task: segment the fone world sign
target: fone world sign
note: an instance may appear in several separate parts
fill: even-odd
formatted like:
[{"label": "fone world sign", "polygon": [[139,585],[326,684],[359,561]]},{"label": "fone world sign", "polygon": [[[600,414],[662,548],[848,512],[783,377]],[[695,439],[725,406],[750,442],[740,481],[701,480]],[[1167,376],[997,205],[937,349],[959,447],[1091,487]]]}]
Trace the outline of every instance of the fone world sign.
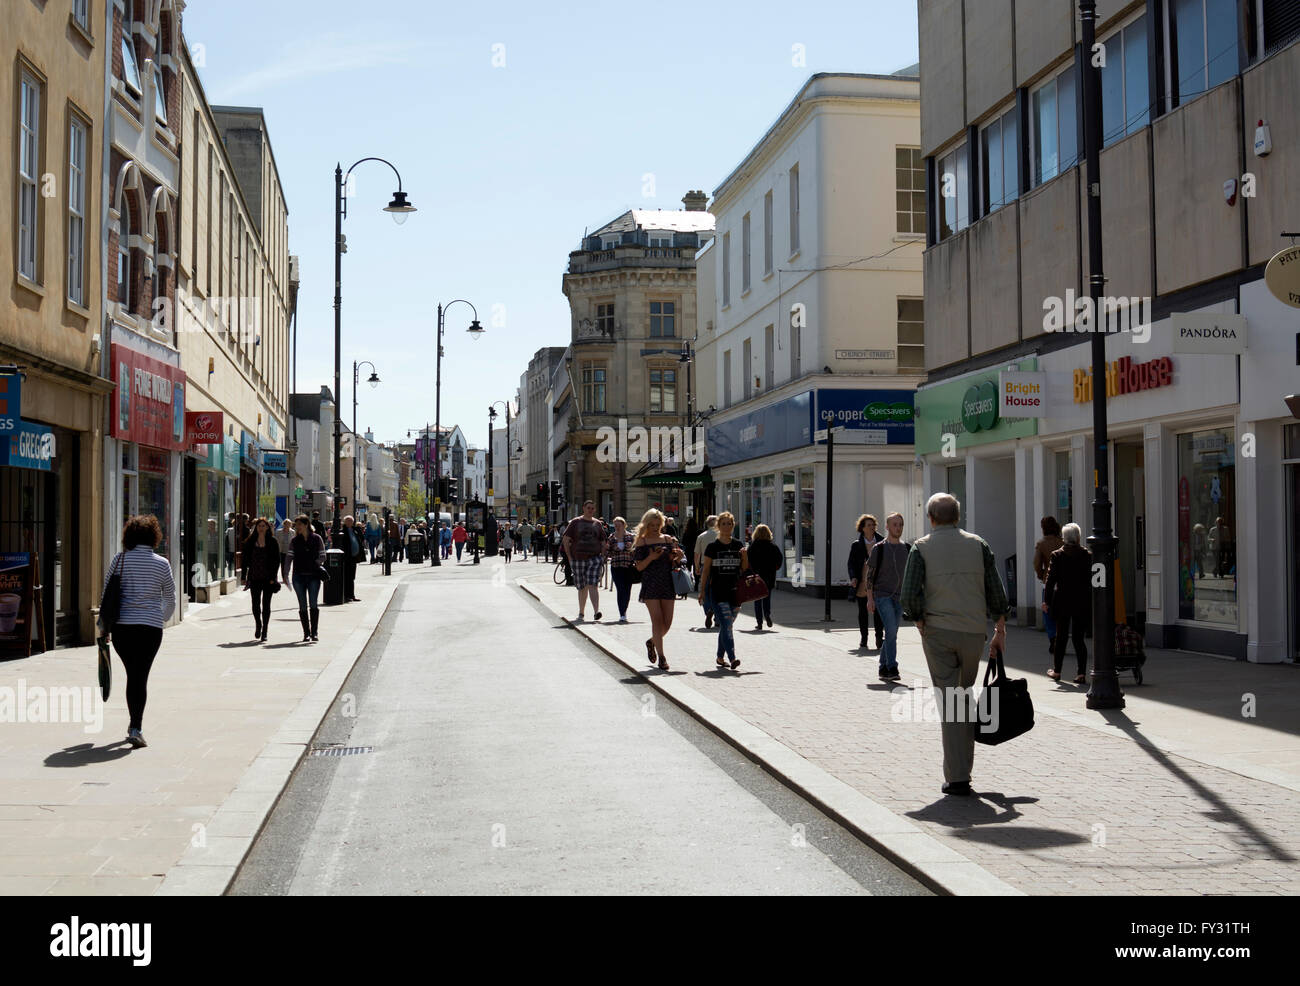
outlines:
[{"label": "fone world sign", "polygon": [[1268,262],[1265,269],[1265,282],[1271,293],[1282,303],[1292,307],[1300,308],[1300,246],[1291,246],[1275,254]]},{"label": "fone world sign", "polygon": [[962,423],[967,432],[972,433],[992,429],[999,419],[999,397],[997,385],[990,379],[969,388],[963,397],[961,405],[961,413]]}]

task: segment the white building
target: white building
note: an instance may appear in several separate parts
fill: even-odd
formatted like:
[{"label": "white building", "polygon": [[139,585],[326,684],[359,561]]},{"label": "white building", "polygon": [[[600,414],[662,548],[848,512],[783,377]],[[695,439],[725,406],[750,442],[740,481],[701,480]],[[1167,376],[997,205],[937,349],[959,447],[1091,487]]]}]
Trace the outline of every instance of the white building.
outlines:
[{"label": "white building", "polygon": [[847,553],[858,514],[902,511],[909,535],[921,533],[921,474],[914,462],[912,415],[915,388],[923,379],[922,314],[924,219],[914,219],[911,190],[919,161],[919,84],[915,75],[818,75],[811,77],[765,135],[714,192],[715,240],[698,256],[698,408],[716,408],[707,421],[708,457],[718,510],[731,510],[741,531],[765,522],[788,557],[783,579],[821,583],[826,575],[826,447],[815,438],[829,419],[846,430],[835,442],[831,582],[847,582]]}]

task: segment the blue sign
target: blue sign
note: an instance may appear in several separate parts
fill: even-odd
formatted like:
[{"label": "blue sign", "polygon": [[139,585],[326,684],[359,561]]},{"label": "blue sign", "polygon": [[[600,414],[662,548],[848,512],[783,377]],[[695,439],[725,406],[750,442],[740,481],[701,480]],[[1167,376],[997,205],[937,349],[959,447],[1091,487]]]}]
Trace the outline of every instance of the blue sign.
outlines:
[{"label": "blue sign", "polygon": [[708,460],[711,466],[720,466],[781,452],[809,444],[812,437],[811,392],[806,392],[720,423],[710,423],[707,428]]},{"label": "blue sign", "polygon": [[0,433],[10,433],[17,430],[21,417],[21,384],[22,378],[19,373],[0,375]]},{"label": "blue sign", "polygon": [[241,429],[240,456],[241,464],[246,464],[255,469],[259,469],[261,461],[261,451],[253,435]]},{"label": "blue sign", "polygon": [[279,450],[263,450],[262,455],[262,471],[266,474],[287,475],[287,452]]},{"label": "blue sign", "polygon": [[16,429],[0,437],[0,465],[50,471],[56,451],[53,429],[46,426],[20,420]]},{"label": "blue sign", "polygon": [[817,389],[816,396],[817,430],[829,427],[843,427],[853,431],[873,431],[879,433],[879,440],[873,444],[914,444],[914,391],[901,390],[847,389]]}]

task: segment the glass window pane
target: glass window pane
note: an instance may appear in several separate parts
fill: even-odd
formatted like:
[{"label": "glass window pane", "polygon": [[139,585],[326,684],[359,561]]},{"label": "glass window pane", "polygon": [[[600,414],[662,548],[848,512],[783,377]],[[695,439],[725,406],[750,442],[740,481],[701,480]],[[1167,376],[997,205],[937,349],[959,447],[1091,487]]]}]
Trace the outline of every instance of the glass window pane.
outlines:
[{"label": "glass window pane", "polygon": [[1206,35],[1209,40],[1208,86],[1213,87],[1233,77],[1238,71],[1238,42],[1236,0],[1206,0]]},{"label": "glass window pane", "polygon": [[1073,66],[1061,74],[1057,80],[1057,115],[1059,123],[1059,155],[1058,174],[1075,166],[1078,162],[1078,123],[1075,75]]},{"label": "glass window pane", "polygon": [[1123,37],[1120,32],[1105,40],[1106,63],[1101,69],[1102,124],[1103,146],[1108,145],[1125,135],[1124,119],[1125,111],[1123,92]]},{"label": "glass window pane", "polygon": [[1124,30],[1124,56],[1126,133],[1131,133],[1150,123],[1150,104],[1147,48],[1146,19],[1144,14]]},{"label": "glass window pane", "polygon": [[901,211],[907,211],[909,208],[911,192],[896,192],[896,210]]},{"label": "glass window pane", "polygon": [[1017,137],[1018,128],[1016,110],[1014,108],[1002,117],[1002,133],[1003,201],[1009,202],[1017,198],[1019,193],[1019,149]]},{"label": "glass window pane", "polygon": [[1227,428],[1178,435],[1178,466],[1179,618],[1236,626],[1238,622],[1236,566],[1235,453],[1234,429]]},{"label": "glass window pane", "polygon": [[896,168],[901,169],[907,169],[911,168],[910,150],[907,148],[896,148]]},{"label": "glass window pane", "polygon": [[957,152],[956,156],[957,210],[957,228],[962,229],[969,225],[970,219],[969,184],[969,149],[964,144]]},{"label": "glass window pane", "polygon": [[1176,38],[1176,65],[1177,75],[1175,85],[1181,101],[1205,90],[1205,65],[1203,0],[1174,0],[1173,14]]},{"label": "glass window pane", "polygon": [[[1001,157],[1000,126],[995,123],[980,132],[980,167],[982,211],[986,214],[1001,206]],[[990,156],[990,143],[993,147],[993,154]]]},{"label": "glass window pane", "polygon": [[1031,101],[1033,141],[1032,148],[1034,186],[1056,177],[1058,161],[1056,106],[1056,84],[1054,80],[1032,94]]}]

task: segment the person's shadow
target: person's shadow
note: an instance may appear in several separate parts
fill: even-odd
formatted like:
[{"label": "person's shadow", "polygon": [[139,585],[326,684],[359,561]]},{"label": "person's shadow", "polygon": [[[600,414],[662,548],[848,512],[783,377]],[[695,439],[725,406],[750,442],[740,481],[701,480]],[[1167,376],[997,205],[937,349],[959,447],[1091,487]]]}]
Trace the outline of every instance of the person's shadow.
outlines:
[{"label": "person's shadow", "polygon": [[49,767],[77,767],[119,760],[129,754],[134,748],[124,739],[98,747],[91,743],[79,744],[51,754],[45,758],[44,764]]}]

